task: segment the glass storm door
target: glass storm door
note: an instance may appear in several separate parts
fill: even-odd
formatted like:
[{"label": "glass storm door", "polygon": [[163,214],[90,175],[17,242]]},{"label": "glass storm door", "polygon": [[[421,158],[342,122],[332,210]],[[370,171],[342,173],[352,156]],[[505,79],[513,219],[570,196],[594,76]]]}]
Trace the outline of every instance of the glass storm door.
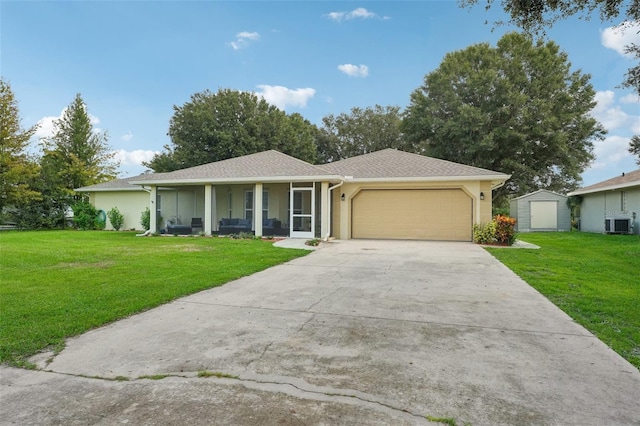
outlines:
[{"label": "glass storm door", "polygon": [[292,207],[290,214],[291,231],[289,235],[293,238],[314,238],[314,217],[315,203],[313,187],[305,187],[303,188],[292,188],[290,204]]}]

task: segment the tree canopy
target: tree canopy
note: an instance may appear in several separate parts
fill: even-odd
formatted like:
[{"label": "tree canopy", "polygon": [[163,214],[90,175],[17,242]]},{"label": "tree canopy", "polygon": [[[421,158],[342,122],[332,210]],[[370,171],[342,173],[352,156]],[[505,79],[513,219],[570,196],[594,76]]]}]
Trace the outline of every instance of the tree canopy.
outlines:
[{"label": "tree canopy", "polygon": [[533,41],[530,37],[510,32],[500,39],[495,48],[485,43],[447,54],[438,68],[425,76],[424,84],[412,93],[411,102],[405,113],[402,128],[408,141],[421,146],[427,155],[511,174],[511,179],[496,194],[496,205],[504,203],[507,195],[519,195],[538,189],[547,189],[559,192],[569,191],[579,186],[581,173],[593,159],[593,141],[604,137],[605,130],[589,113],[595,105],[595,93],[587,74],[572,70],[566,54],[553,42]]},{"label": "tree canopy", "polygon": [[[609,21],[620,17],[623,22],[617,25],[620,30],[629,24],[640,22],[640,0],[504,0],[500,0],[501,7],[510,15],[511,22],[529,34],[545,35],[545,29],[551,27],[558,21],[572,16],[576,16],[582,19],[589,19],[594,13],[598,13],[602,22]],[[624,77],[621,86],[625,88],[630,88],[640,95],[640,44],[632,43],[624,47],[624,51],[636,60],[636,65],[630,67]],[[640,150],[638,146],[640,136],[636,135],[630,140],[629,151],[636,156],[638,164],[640,164]],[[460,5],[464,7],[470,7],[478,4],[481,0],[458,0]],[[490,9],[497,0],[484,0],[486,10]],[[496,26],[504,23],[495,22]]]},{"label": "tree canopy", "polygon": [[299,114],[289,115],[254,94],[227,89],[220,89],[216,94],[207,90],[192,95],[190,100],[181,106],[174,106],[174,114],[170,121],[169,134],[172,144],[164,146],[164,151],[145,164],[156,172],[167,172],[271,149],[277,150],[309,162],[314,162],[316,157],[315,139],[318,129]]},{"label": "tree canopy", "polygon": [[352,108],[350,114],[342,113],[337,116],[331,114],[323,118],[323,126],[320,130],[320,134],[318,138],[318,162],[323,163],[335,161],[387,148],[393,148],[411,151],[411,147],[406,144],[400,129],[401,118],[400,107],[376,105],[372,107],[360,108],[356,107]]},{"label": "tree canopy", "polygon": [[57,186],[66,189],[71,195],[74,189],[111,180],[117,176],[118,162],[114,160],[115,153],[111,150],[107,142],[108,138],[106,132],[99,132],[95,131],[85,104],[80,94],[77,94],[71,104],[65,109],[61,118],[54,121],[54,130],[53,135],[45,141],[42,166],[47,169]]},{"label": "tree canopy", "polygon": [[13,207],[17,204],[37,198],[40,194],[29,185],[30,180],[38,173],[38,167],[36,162],[30,158],[26,151],[30,139],[36,131],[36,126],[26,129],[22,129],[18,105],[10,86],[5,80],[0,79],[0,221],[5,207]]}]

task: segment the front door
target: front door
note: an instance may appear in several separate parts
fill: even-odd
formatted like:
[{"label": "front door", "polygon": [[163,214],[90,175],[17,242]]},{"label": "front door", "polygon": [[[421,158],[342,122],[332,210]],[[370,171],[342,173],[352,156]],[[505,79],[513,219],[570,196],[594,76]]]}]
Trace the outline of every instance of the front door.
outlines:
[{"label": "front door", "polygon": [[302,188],[292,188],[290,203],[292,207],[290,211],[291,217],[290,216],[291,230],[290,236],[293,238],[314,238],[314,225],[315,221],[314,212],[315,210],[314,187],[304,187]]}]

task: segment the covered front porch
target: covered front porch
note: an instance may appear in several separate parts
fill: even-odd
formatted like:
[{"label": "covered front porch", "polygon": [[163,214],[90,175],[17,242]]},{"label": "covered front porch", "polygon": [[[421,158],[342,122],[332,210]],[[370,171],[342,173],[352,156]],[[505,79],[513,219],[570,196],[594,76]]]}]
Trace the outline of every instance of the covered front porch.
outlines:
[{"label": "covered front porch", "polygon": [[234,183],[221,182],[216,183],[149,186],[151,221],[151,231],[169,234],[186,234],[225,235],[245,233],[251,233],[257,236],[276,236],[296,238],[324,238],[329,236],[331,213],[330,198],[331,182],[310,180],[306,181]]}]

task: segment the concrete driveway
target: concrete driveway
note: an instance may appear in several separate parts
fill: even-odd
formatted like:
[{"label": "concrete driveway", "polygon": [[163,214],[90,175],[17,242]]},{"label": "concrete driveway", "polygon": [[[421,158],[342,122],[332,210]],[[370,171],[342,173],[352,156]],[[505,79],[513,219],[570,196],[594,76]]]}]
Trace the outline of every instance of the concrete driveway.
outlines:
[{"label": "concrete driveway", "polygon": [[50,360],[50,354],[37,357],[43,372],[0,367],[0,421],[4,424],[305,424],[431,424],[426,418],[454,418],[458,425],[589,425],[640,424],[640,372],[540,295],[481,248],[470,243],[453,243],[355,240],[328,243],[310,255],[208,291],[202,292],[69,340],[66,349]]}]

